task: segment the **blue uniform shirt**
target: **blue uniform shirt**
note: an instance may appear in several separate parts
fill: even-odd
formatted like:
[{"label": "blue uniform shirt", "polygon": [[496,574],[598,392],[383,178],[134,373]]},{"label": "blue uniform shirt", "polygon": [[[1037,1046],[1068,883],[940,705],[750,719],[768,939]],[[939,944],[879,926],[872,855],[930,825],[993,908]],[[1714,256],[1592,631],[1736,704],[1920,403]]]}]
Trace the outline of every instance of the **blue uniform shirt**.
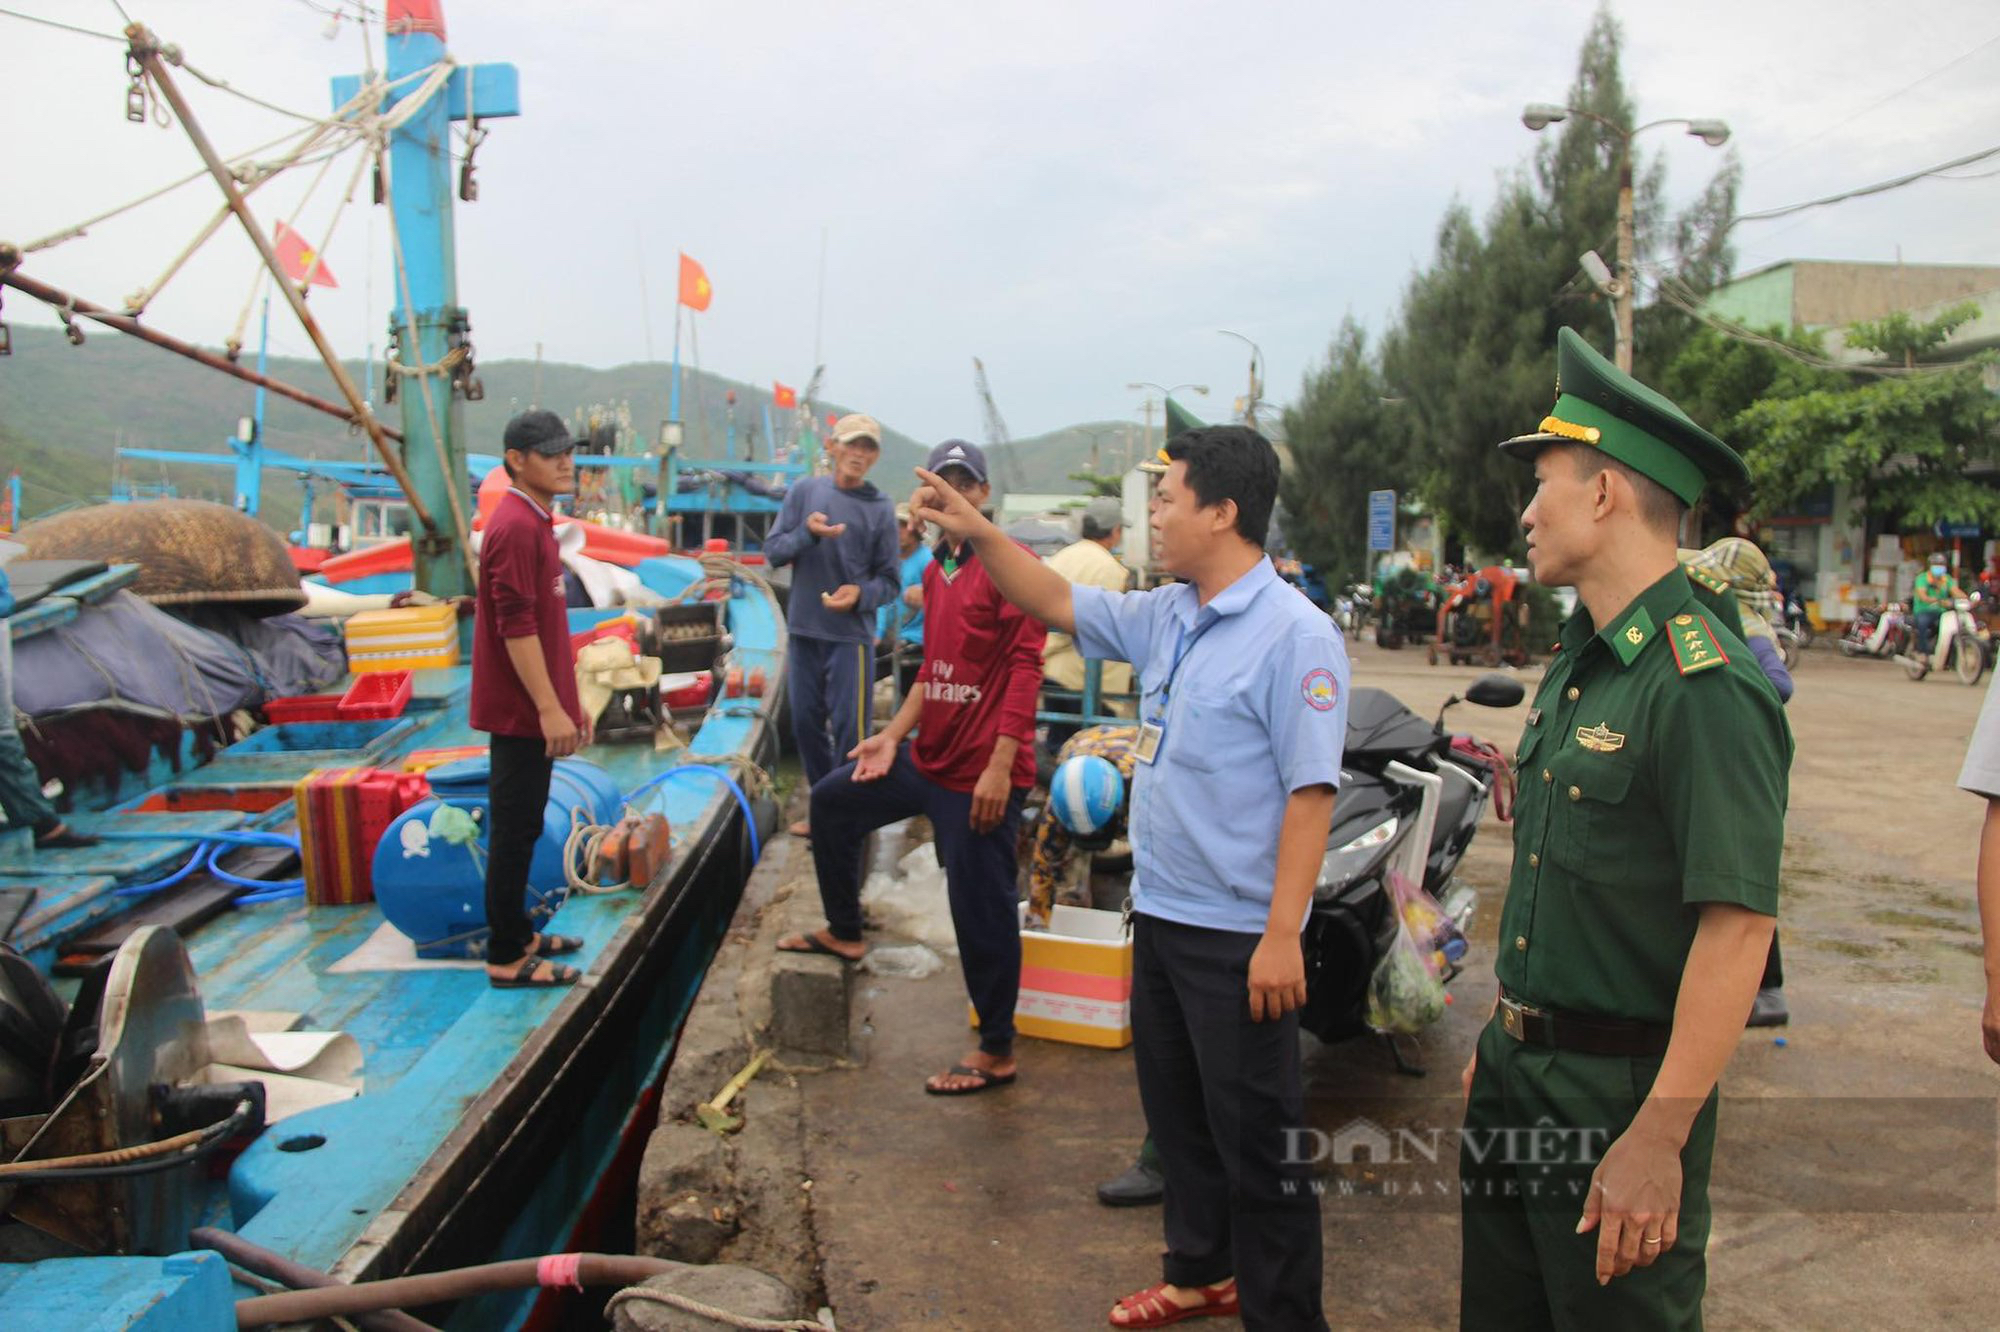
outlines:
[{"label": "blue uniform shirt", "polygon": [[[889,639],[893,632],[906,643],[921,647],[923,639],[923,609],[912,610],[899,598],[883,605],[878,612],[876,634],[878,642]],[[901,589],[905,593],[912,587],[920,587],[923,581],[923,571],[935,559],[929,546],[920,544],[915,551],[901,559],[899,569]]]},{"label": "blue uniform shirt", "polygon": [[1124,595],[1082,585],[1071,587],[1079,650],[1088,658],[1130,660],[1142,679],[1140,720],[1163,717],[1165,734],[1154,763],[1138,765],[1129,821],[1135,857],[1133,900],[1137,911],[1178,923],[1245,933],[1264,932],[1274,888],[1279,833],[1289,793],[1315,784],[1339,785],[1351,673],[1338,627],[1263,561],[1201,607],[1195,586],[1182,584]]}]

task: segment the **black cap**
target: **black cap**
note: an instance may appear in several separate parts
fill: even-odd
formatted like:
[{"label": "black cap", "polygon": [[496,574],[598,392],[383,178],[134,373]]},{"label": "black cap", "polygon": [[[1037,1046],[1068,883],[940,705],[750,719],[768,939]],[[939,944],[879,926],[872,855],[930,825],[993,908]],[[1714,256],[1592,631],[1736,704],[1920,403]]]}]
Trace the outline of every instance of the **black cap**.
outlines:
[{"label": "black cap", "polygon": [[958,467],[969,471],[978,483],[988,482],[987,460],[980,446],[967,441],[954,439],[945,441],[934,448],[927,459],[926,469],[941,476],[947,468]]},{"label": "black cap", "polygon": [[522,413],[508,422],[503,433],[503,449],[554,455],[573,450],[577,445],[563,420],[552,411],[537,409]]}]

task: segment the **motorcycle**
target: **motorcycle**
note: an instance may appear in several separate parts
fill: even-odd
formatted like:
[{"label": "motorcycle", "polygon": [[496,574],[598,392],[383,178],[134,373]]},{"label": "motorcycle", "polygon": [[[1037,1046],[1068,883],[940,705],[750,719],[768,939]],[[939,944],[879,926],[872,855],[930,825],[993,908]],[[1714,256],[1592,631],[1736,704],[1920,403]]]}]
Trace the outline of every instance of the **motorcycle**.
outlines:
[{"label": "motorcycle", "polygon": [[1911,680],[1922,680],[1932,671],[1954,670],[1959,680],[1967,686],[1976,685],[1986,668],[1988,646],[1973,616],[1971,599],[1960,597],[1954,600],[1953,609],[1941,616],[1934,646],[1928,656],[1920,655],[1912,648],[1898,658]]},{"label": "motorcycle", "polygon": [[[1301,1012],[1301,1027],[1329,1043],[1368,1031],[1366,1002],[1377,966],[1396,943],[1400,914],[1388,880],[1393,872],[1424,888],[1462,933],[1476,902],[1471,888],[1452,882],[1496,786],[1506,775],[1506,760],[1489,746],[1444,730],[1444,713],[1460,701],[1499,709],[1517,705],[1525,695],[1522,683],[1499,673],[1473,680],[1463,696],[1449,698],[1434,722],[1423,719],[1385,691],[1361,687],[1351,694],[1340,792],[1303,939],[1308,998]],[[1390,1040],[1397,1067],[1407,1073],[1421,1073]],[[1449,959],[1440,979],[1448,981],[1459,972],[1460,959]]]},{"label": "motorcycle", "polygon": [[1798,591],[1794,590],[1784,598],[1782,609],[1783,627],[1793,635],[1797,648],[1802,649],[1809,647],[1813,641],[1814,631],[1802,597]]},{"label": "motorcycle", "polygon": [[1840,652],[1848,657],[1865,656],[1892,659],[1906,654],[1914,640],[1913,625],[1903,605],[1891,602],[1884,605],[1861,608],[1839,642]]}]

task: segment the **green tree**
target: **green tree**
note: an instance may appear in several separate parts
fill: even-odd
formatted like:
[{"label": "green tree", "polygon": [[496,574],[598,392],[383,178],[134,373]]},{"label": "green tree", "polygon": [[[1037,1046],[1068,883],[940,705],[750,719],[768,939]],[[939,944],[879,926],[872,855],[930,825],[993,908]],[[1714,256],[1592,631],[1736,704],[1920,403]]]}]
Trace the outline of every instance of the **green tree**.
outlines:
[{"label": "green tree", "polygon": [[[1859,514],[1897,515],[1910,524],[1971,521],[2000,527],[2000,491],[1967,474],[2000,463],[2000,400],[1985,387],[1985,375],[1994,362],[1991,356],[1931,373],[1869,378],[1859,373],[1825,376],[1833,382],[1788,396],[1766,396],[1739,412],[1732,424],[1750,470],[1759,513],[1780,512],[1830,485],[1847,485]],[[1847,342],[1907,363],[1942,344],[1956,327],[1978,316],[1978,307],[1964,304],[1925,324],[1901,314],[1849,327]]]},{"label": "green tree", "polygon": [[1318,569],[1331,588],[1367,577],[1366,494],[1374,489],[1406,490],[1415,479],[1400,403],[1385,400],[1381,373],[1368,347],[1365,332],[1350,315],[1334,336],[1325,364],[1308,372],[1297,402],[1284,410],[1284,429],[1295,463],[1281,479],[1281,496],[1287,517],[1286,533],[1298,558]]},{"label": "green tree", "polygon": [[[1588,249],[1610,254],[1615,246],[1619,158],[1627,150],[1622,138],[1589,116],[1575,115],[1537,149],[1531,166],[1506,178],[1481,227],[1463,204],[1454,204],[1439,226],[1434,259],[1407,287],[1399,323],[1383,337],[1380,362],[1387,397],[1403,399],[1423,497],[1467,543],[1494,553],[1520,550],[1518,516],[1531,488],[1531,475],[1494,448],[1499,440],[1532,429],[1554,399],[1553,349],[1559,327],[1573,325],[1602,347],[1611,344],[1612,307],[1578,271],[1578,257]],[[1725,224],[1733,209],[1739,168],[1728,160],[1692,206],[1669,224],[1663,199],[1664,167],[1635,162],[1636,263],[1688,299],[1696,299],[1730,270]],[[1620,28],[1607,11],[1599,10],[1585,38],[1567,104],[1617,125],[1633,125],[1637,117],[1620,72]],[[1657,377],[1695,328],[1678,306],[1652,302],[1638,312],[1636,367],[1642,379]]]},{"label": "green tree", "polygon": [[1067,478],[1086,486],[1088,495],[1094,498],[1101,497],[1118,498],[1122,495],[1123,477],[1115,474],[1102,474],[1084,470],[1069,472]]}]

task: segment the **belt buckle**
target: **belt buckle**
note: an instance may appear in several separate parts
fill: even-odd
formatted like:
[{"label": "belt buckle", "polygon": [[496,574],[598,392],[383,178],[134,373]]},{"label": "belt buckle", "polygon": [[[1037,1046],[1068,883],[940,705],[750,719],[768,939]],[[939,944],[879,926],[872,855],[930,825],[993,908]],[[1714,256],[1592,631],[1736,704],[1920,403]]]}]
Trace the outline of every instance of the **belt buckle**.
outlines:
[{"label": "belt buckle", "polygon": [[1525,1040],[1524,1031],[1524,1017],[1529,1016],[1540,1016],[1540,1011],[1503,994],[1498,999],[1503,1030],[1510,1036],[1518,1041]]}]

